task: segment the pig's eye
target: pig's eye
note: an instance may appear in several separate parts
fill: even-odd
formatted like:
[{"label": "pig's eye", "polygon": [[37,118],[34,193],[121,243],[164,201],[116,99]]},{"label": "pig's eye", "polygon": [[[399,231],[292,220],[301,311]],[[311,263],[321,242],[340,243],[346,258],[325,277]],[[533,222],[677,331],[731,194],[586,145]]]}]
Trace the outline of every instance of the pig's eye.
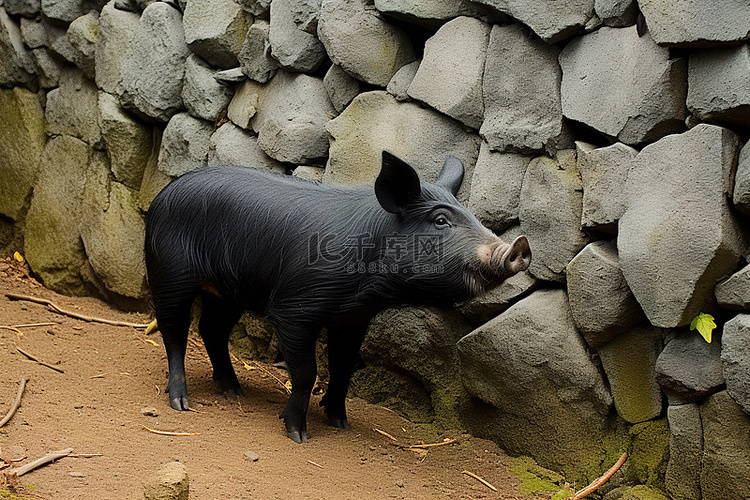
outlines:
[{"label": "pig's eye", "polygon": [[451,226],[450,222],[447,217],[443,214],[440,214],[435,217],[434,222],[435,226],[439,229],[443,229]]}]

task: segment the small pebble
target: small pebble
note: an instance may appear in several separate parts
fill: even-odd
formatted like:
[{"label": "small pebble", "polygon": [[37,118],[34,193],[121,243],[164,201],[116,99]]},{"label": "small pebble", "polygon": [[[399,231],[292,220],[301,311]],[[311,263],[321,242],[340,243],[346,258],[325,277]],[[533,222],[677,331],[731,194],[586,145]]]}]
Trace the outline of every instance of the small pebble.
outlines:
[{"label": "small pebble", "polygon": [[79,472],[68,472],[68,475],[72,477],[79,478],[84,478],[87,476],[83,473]]},{"label": "small pebble", "polygon": [[248,451],[244,453],[245,458],[254,462],[259,460],[259,455],[255,453],[252,451]]},{"label": "small pebble", "polygon": [[157,409],[153,407],[146,407],[141,409],[141,412],[144,416],[157,417],[159,416],[159,413]]}]

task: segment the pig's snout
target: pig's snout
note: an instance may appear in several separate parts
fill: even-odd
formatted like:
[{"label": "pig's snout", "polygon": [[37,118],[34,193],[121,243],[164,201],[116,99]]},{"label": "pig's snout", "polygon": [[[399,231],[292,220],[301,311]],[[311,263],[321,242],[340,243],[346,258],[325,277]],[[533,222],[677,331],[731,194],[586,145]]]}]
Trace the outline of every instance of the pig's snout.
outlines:
[{"label": "pig's snout", "polygon": [[480,245],[478,252],[479,260],[486,268],[491,269],[499,276],[506,278],[523,271],[529,267],[531,260],[531,250],[526,236],[518,236],[510,245],[499,239],[491,243]]}]

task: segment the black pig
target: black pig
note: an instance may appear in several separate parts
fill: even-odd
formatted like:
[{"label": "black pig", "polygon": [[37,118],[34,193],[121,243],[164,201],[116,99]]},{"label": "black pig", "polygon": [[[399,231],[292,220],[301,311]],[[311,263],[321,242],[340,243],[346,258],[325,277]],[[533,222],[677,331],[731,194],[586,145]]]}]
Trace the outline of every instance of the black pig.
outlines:
[{"label": "black pig", "polygon": [[382,169],[372,190],[323,185],[248,168],[223,167],[198,169],[173,181],[159,193],[148,210],[146,226],[146,263],[156,316],[168,355],[169,375],[168,389],[172,408],[188,410],[184,364],[191,305],[199,294],[203,300],[199,329],[213,367],[214,377],[229,395],[242,392],[228,355],[228,336],[246,308],[263,314],[275,324],[283,356],[291,373],[292,393],[282,414],[289,437],[299,443],[307,441],[306,414],[316,376],[315,343],[322,327],[327,327],[330,377],[328,390],[321,402],[332,426],[348,429],[344,400],[369,320],[386,305],[398,303],[449,304],[481,293],[510,276],[528,267],[531,255],[527,239],[521,236],[508,245],[486,228],[453,197],[462,183],[464,167],[456,157],[447,158],[436,184],[422,183],[411,166],[384,151]]}]

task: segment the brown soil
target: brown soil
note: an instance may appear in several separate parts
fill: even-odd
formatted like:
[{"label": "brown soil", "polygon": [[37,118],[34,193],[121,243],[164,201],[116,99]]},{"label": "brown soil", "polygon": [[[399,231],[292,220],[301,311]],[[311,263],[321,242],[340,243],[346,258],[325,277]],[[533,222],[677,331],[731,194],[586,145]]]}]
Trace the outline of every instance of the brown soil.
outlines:
[{"label": "brown soil", "polygon": [[[188,348],[187,371],[189,393],[195,412],[176,412],[170,408],[164,390],[166,379],[166,356],[158,334],[146,337],[142,330],[82,321],[52,312],[43,304],[7,299],[6,293],[24,294],[51,300],[61,308],[92,316],[143,323],[150,319],[144,315],[123,313],[96,299],[64,297],[44,288],[30,277],[25,266],[9,259],[0,259],[0,326],[54,322],[51,326],[19,327],[23,334],[0,327],[0,418],[10,409],[22,377],[30,378],[20,409],[0,433],[0,458],[6,460],[19,451],[28,458],[13,465],[24,464],[54,450],[73,448],[73,454],[102,454],[94,457],[64,458],[12,480],[0,474],[0,493],[47,499],[142,499],[142,482],[167,462],[178,460],[187,467],[191,499],[402,499],[467,498],[518,499],[518,481],[509,472],[511,460],[493,443],[455,432],[440,435],[408,421],[389,410],[357,399],[349,400],[351,432],[328,427],[318,403],[321,396],[313,396],[308,419],[310,442],[299,446],[286,437],[279,415],[286,401],[286,392],[275,376],[286,380],[285,372],[255,363],[249,371],[238,360],[234,365],[248,396],[233,400],[224,398],[211,378],[211,367],[200,340],[191,338]],[[398,445],[441,442],[446,438],[457,438],[457,443],[412,452]],[[164,436],[151,433],[143,426],[162,431],[201,433],[194,436]],[[64,371],[60,373],[26,358],[17,347]],[[497,487],[497,493],[465,473],[466,469]],[[157,416],[146,416],[141,411],[148,407],[156,408]],[[249,450],[260,456],[256,462],[244,457]],[[374,430],[379,429],[395,437],[397,443]]]}]

